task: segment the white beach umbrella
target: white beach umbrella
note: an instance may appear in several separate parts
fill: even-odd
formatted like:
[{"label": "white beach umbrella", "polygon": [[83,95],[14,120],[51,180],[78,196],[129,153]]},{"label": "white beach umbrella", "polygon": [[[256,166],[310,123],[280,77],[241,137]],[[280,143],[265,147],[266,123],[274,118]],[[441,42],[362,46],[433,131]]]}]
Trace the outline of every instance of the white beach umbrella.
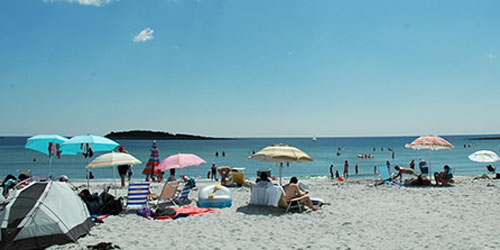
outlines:
[{"label": "white beach umbrella", "polygon": [[475,152],[468,156],[469,159],[475,162],[486,163],[491,163],[495,162],[500,161],[500,158],[495,152],[487,150],[482,150]]},{"label": "white beach umbrella", "polygon": [[279,170],[280,184],[281,185],[281,175],[283,163],[287,162],[310,162],[314,159],[308,155],[304,152],[297,148],[292,146],[281,144],[277,144],[275,145],[269,146],[261,150],[249,157],[251,159],[266,162],[279,162],[280,164]]}]

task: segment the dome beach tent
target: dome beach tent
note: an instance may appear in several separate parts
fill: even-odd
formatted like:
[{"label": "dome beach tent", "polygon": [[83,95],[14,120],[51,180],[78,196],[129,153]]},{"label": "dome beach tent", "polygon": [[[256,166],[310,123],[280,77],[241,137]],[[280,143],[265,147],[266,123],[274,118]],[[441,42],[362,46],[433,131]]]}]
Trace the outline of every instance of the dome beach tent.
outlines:
[{"label": "dome beach tent", "polygon": [[80,198],[70,187],[67,183],[63,182],[47,181],[49,182],[34,182],[30,184],[16,193],[0,212],[1,233],[0,236],[0,249],[33,249],[44,248],[56,244],[62,244],[70,242],[74,242],[80,237],[88,233],[94,224],[91,218],[86,206]]}]

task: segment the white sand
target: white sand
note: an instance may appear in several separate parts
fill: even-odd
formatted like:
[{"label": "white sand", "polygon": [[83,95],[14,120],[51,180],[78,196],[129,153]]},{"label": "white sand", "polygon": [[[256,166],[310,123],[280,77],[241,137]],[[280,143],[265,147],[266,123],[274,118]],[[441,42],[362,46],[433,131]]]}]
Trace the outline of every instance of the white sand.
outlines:
[{"label": "white sand", "polygon": [[[291,213],[285,214],[283,209],[248,205],[250,190],[246,188],[233,188],[233,207],[221,209],[221,213],[189,217],[168,221],[151,221],[134,214],[123,214],[105,219],[104,223],[96,225],[87,236],[80,239],[75,243],[52,247],[49,249],[86,249],[87,245],[92,245],[101,242],[111,242],[125,249],[324,249],[500,249],[500,181],[492,180],[473,180],[467,177],[450,187],[413,187],[373,186],[374,180],[356,180],[343,183],[326,179],[315,179],[301,180],[310,187],[312,197],[319,197],[330,203],[315,212]],[[159,194],[160,184],[155,184],[153,190]],[[198,182],[199,189],[211,182]],[[93,186],[102,188],[102,184],[93,182]],[[196,198],[198,192],[192,192],[191,197]],[[125,196],[126,190],[122,189],[118,191]]]}]

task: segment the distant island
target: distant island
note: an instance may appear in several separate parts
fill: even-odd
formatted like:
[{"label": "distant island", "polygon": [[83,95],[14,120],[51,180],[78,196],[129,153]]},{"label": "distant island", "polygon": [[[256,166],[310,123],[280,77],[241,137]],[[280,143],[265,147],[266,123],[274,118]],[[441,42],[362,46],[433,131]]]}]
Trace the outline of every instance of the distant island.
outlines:
[{"label": "distant island", "polygon": [[111,132],[104,136],[110,139],[127,139],[146,140],[150,139],[151,140],[215,140],[228,139],[226,138],[220,138],[200,136],[195,135],[181,134],[174,134],[166,132],[156,131],[134,130],[130,131]]}]

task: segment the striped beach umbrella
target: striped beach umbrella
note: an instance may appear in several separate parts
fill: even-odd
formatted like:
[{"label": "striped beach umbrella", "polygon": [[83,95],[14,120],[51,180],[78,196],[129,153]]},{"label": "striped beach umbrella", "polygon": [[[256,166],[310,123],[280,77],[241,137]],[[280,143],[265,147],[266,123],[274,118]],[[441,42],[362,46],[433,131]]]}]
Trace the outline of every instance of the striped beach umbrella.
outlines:
[{"label": "striped beach umbrella", "polygon": [[160,161],[159,158],[159,154],[156,141],[153,141],[153,144],[151,148],[151,153],[148,161],[142,173],[146,175],[158,174],[161,171],[155,171],[155,168],[159,165]]},{"label": "striped beach umbrella", "polygon": [[420,137],[419,137],[409,144],[404,145],[406,148],[410,148],[418,150],[423,149],[428,149],[429,151],[429,173],[433,173],[431,171],[431,150],[435,150],[448,149],[450,150],[454,148],[454,147],[451,143],[444,139],[436,135],[424,135]]},{"label": "striped beach umbrella", "polygon": [[111,152],[99,156],[87,165],[87,168],[104,167],[122,165],[126,165],[139,164],[142,162],[139,160],[131,155],[126,153],[116,152]]},{"label": "striped beach umbrella", "polygon": [[[87,168],[104,167],[111,167],[119,165],[126,165],[139,164],[142,162],[133,156],[127,153],[115,152],[111,152],[99,156],[87,165]],[[116,178],[114,168],[112,168],[113,176],[113,181],[115,188],[114,187],[115,192],[115,196],[117,196],[116,185]]]}]

